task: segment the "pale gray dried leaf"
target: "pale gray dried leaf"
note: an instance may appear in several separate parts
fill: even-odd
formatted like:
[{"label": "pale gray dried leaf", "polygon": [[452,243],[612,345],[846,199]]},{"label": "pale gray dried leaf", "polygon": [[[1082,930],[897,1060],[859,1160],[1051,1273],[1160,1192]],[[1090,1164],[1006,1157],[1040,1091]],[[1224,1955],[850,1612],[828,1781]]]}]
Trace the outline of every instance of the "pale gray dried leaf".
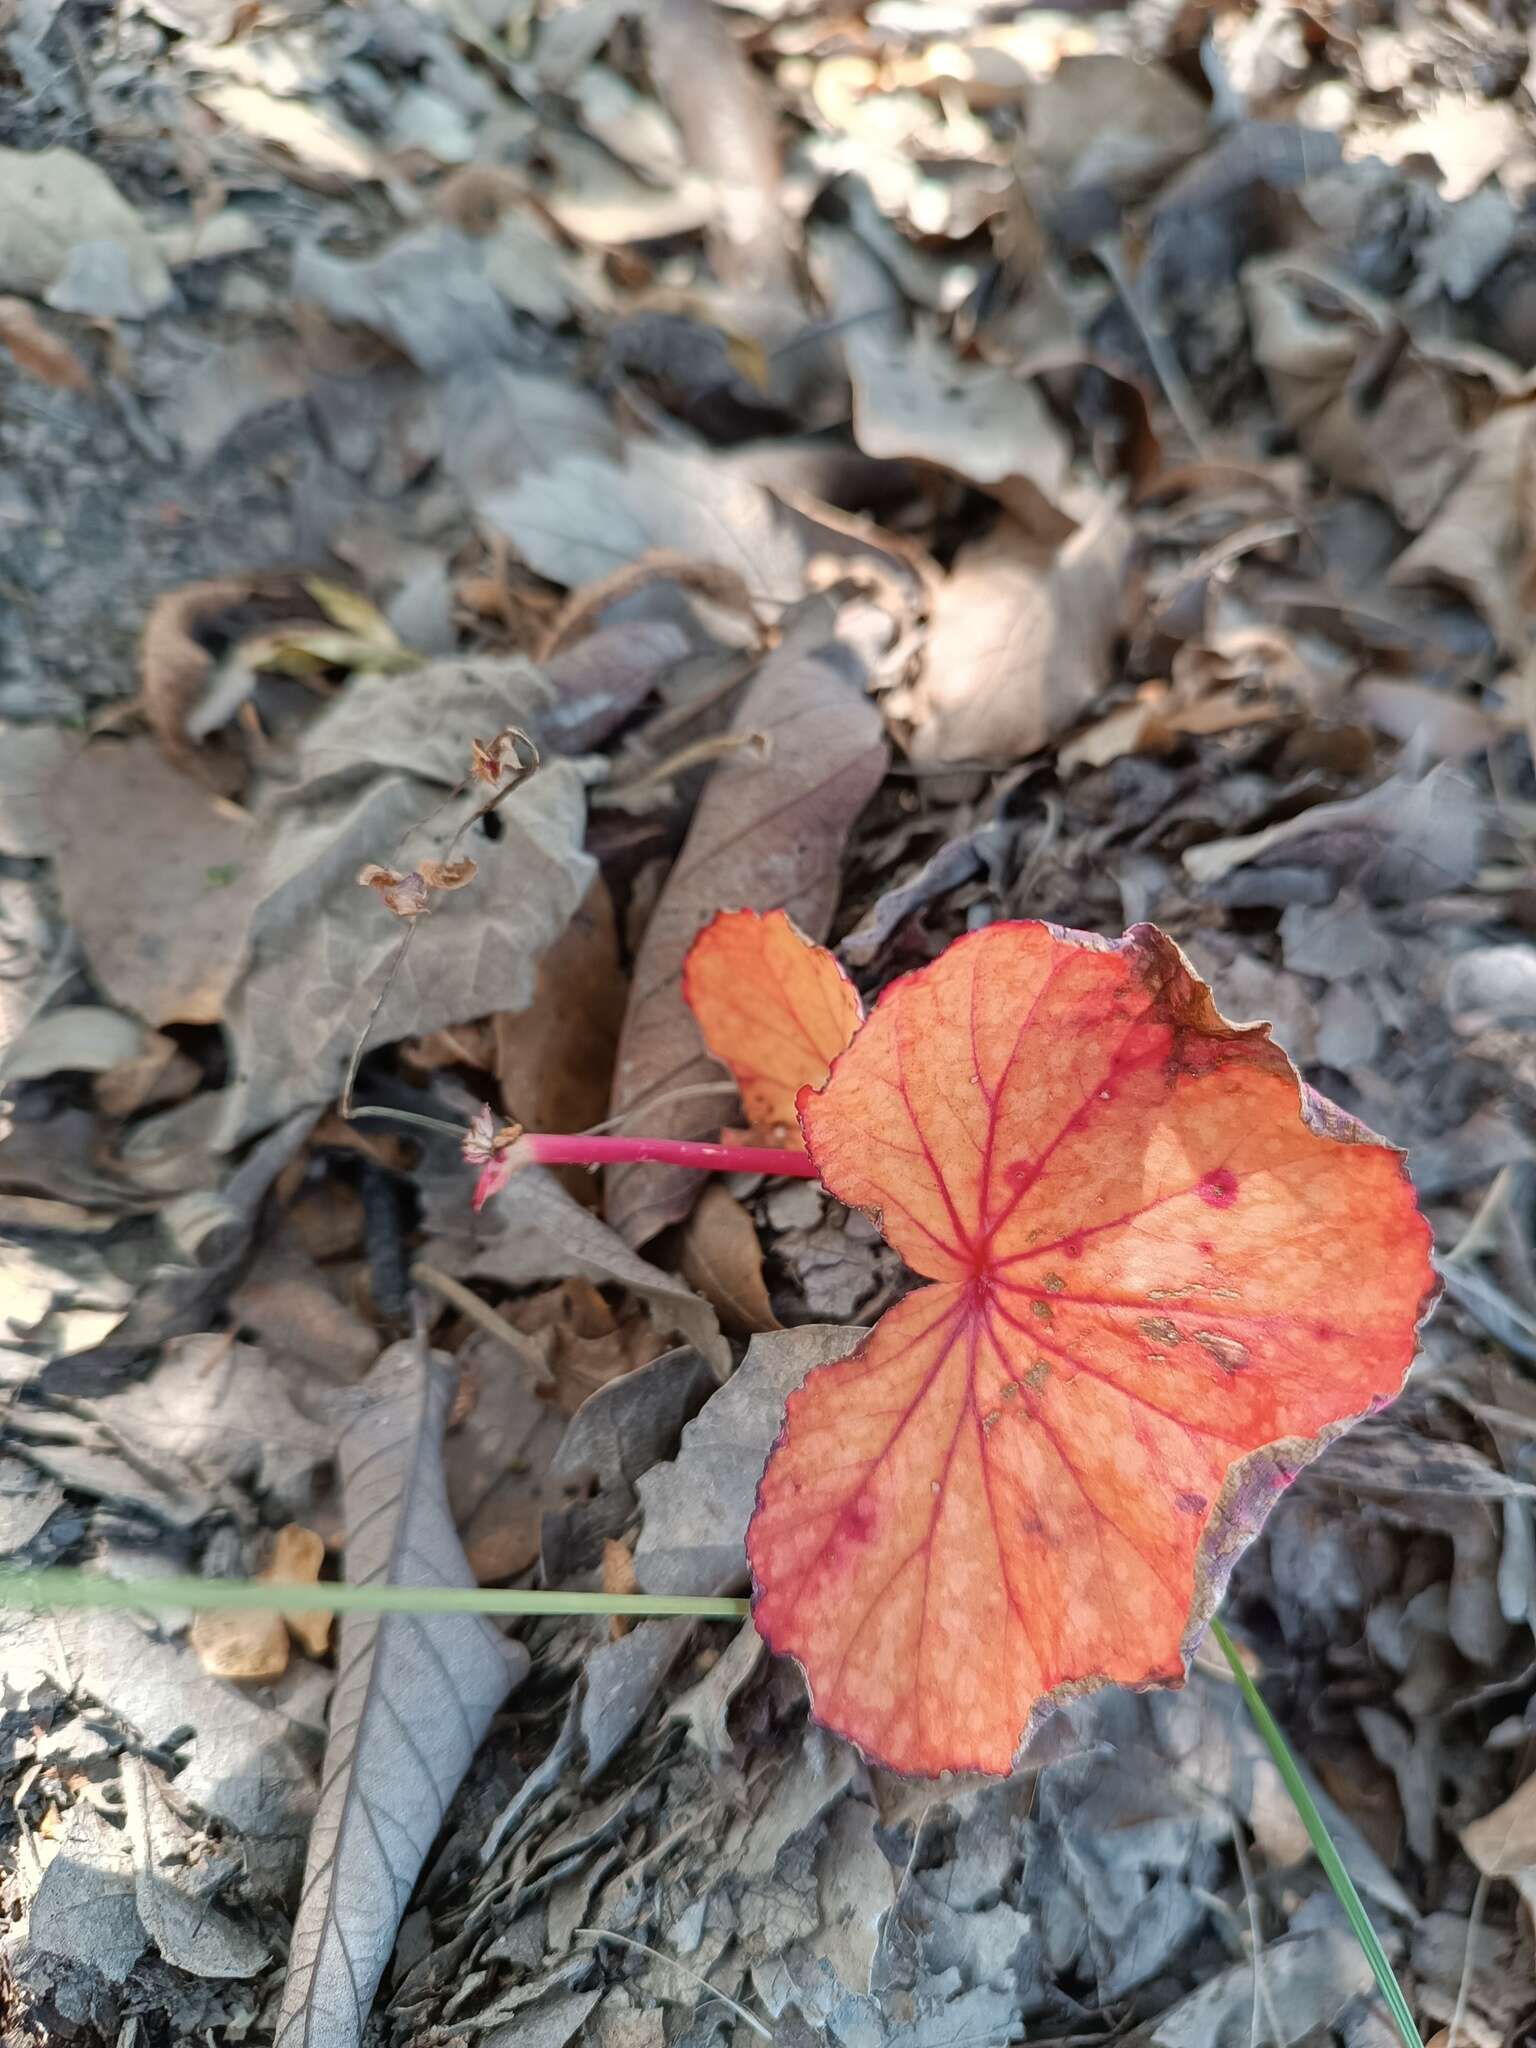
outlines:
[{"label": "pale gray dried leaf", "polygon": [[1033,540],[1014,521],[1004,518],[987,538],[961,549],[950,575],[936,591],[923,675],[912,689],[893,695],[888,708],[913,727],[909,748],[917,760],[1016,759],[1037,751],[1069,729],[1107,685],[1131,540],[1130,524],[1115,503],[1107,499],[1091,519],[1057,548]]},{"label": "pale gray dried leaf", "polygon": [[562,2048],[579,2030],[604,1992],[602,1984],[593,1989],[570,1993],[537,2003],[506,2025],[497,2027],[483,2037],[483,2048]]},{"label": "pale gray dried leaf", "polygon": [[80,735],[65,728],[43,723],[20,725],[0,719],[0,854],[31,858],[52,855],[66,835],[66,821],[55,787],[82,743]]},{"label": "pale gray dried leaf", "polygon": [[148,311],[166,303],[173,289],[168,271],[136,209],[121,195],[102,169],[74,150],[58,147],[41,150],[0,149],[0,289],[40,298],[64,275],[74,250],[116,244],[141,305]]},{"label": "pale gray dried leaf", "polygon": [[63,1488],[31,1465],[9,1455],[0,1454],[0,1558],[7,1557],[29,1545],[41,1532],[65,1498]]},{"label": "pale gray dried leaf", "polygon": [[0,1078],[10,1085],[63,1072],[102,1074],[135,1057],[143,1050],[147,1036],[141,1023],[103,1006],[78,1004],[58,1007],[38,1015],[7,1051],[0,1065]]},{"label": "pale gray dried leaf", "polygon": [[[1273,2048],[1289,2048],[1290,2043],[1331,2021],[1351,1997],[1368,1988],[1372,1981],[1369,1961],[1348,1928],[1341,1925],[1295,1931],[1264,1947],[1263,1966],[1268,1999],[1280,2031]],[[1155,2048],[1243,2048],[1250,2040],[1255,2001],[1252,1963],[1241,1963],[1217,1974],[1164,2013],[1151,2027],[1149,2037]]]},{"label": "pale gray dried leaf", "polygon": [[293,259],[292,296],[355,328],[368,328],[407,354],[420,370],[439,378],[469,362],[511,353],[516,335],[508,307],[481,269],[481,253],[472,237],[437,222],[402,236],[375,254],[349,261],[308,244]]},{"label": "pale gray dried leaf", "polygon": [[[202,1978],[245,1978],[257,1974],[269,1953],[256,1934],[213,1903],[207,1879],[220,1871],[199,1871],[189,1858],[197,1838],[171,1807],[159,1772],[140,1756],[124,1753],[121,1770],[128,1839],[132,1852],[137,1910],[145,1930],[168,1964]],[[224,1862],[224,1874],[232,1874],[232,1863]]]},{"label": "pale gray dried leaf", "polygon": [[[246,963],[225,1011],[236,1060],[220,1136],[227,1148],[301,1105],[331,1099],[401,945],[400,926],[355,884],[359,869],[410,836],[411,858],[442,857],[460,824],[480,806],[479,790],[443,800],[468,772],[469,740],[512,724],[534,729],[549,688],[529,666],[447,664],[403,678],[361,677],[307,732],[299,747],[300,782],[292,789],[263,797],[258,807],[257,901]],[[481,870],[473,887],[442,897],[417,928],[369,1034],[374,1046],[497,1012],[523,1010],[534,998],[539,957],[567,929],[596,868],[584,851],[585,803],[581,778],[571,765],[555,761],[499,806],[500,836],[493,840],[476,829],[463,843]]]},{"label": "pale gray dried leaf", "polygon": [[[749,1683],[760,1665],[767,1648],[750,1618],[745,1620],[727,1648],[694,1686],[674,1699],[668,1718],[685,1724],[690,1739],[716,1764],[725,1758],[731,1747],[727,1724],[730,1706],[743,1687]],[[854,1988],[867,1988],[867,1970],[865,1984]]]},{"label": "pale gray dried leaf", "polygon": [[1505,944],[1472,948],[1456,957],[1449,968],[1443,1002],[1459,1031],[1472,1032],[1490,1021],[1536,1020],[1536,948],[1528,944]]},{"label": "pale gray dried leaf", "polygon": [[730,1358],[714,1310],[676,1277],[650,1264],[599,1218],[576,1202],[550,1173],[536,1168],[515,1172],[504,1189],[477,1214],[468,1209],[465,1175],[426,1184],[428,1226],[444,1233],[427,1247],[426,1261],[463,1278],[494,1279],[513,1289],[578,1276],[600,1284],[617,1284],[649,1304],[658,1327],[678,1330],[723,1374]]},{"label": "pale gray dried leaf", "polygon": [[[448,1614],[347,1614],[342,1621],[330,1738],[275,2038],[276,2048],[345,2048],[359,2040],[420,1866],[498,1705],[528,1669],[528,1655],[478,1616]],[[358,1396],[338,1451],[347,1529],[346,1566],[348,1583],[463,1587],[474,1583],[449,1515],[441,1459],[443,1433],[456,1382],[451,1363],[412,1338],[387,1350]]]},{"label": "pale gray dried leaf", "polygon": [[508,538],[531,567],[551,580],[575,587],[602,578],[652,550],[665,549],[737,570],[754,596],[782,604],[800,596],[805,549],[790,520],[768,492],[699,454],[640,441],[631,445],[624,463],[586,454],[571,455],[545,473],[481,497],[477,509],[485,523]]},{"label": "pale gray dried leaf", "polygon": [[1470,784],[1448,764],[1440,764],[1417,783],[1396,776],[1359,796],[1317,806],[1250,835],[1209,841],[1188,848],[1182,856],[1184,868],[1194,882],[1207,887],[1248,864],[1273,865],[1269,857],[1284,847],[1285,859],[1333,871],[1374,901],[1410,901],[1462,886],[1477,874],[1485,830],[1484,804]]},{"label": "pale gray dried leaf", "polygon": [[269,1848],[265,1864],[275,1878],[283,1873],[291,1853],[295,1864],[314,1806],[314,1786],[309,1767],[293,1745],[291,1723],[254,1693],[204,1675],[192,1651],[153,1634],[123,1614],[64,1611],[51,1618],[77,1688],[109,1709],[152,1748],[164,1748],[190,1728],[189,1759],[176,1779],[179,1798]]},{"label": "pale gray dried leaf", "polygon": [[586,1751],[585,1781],[596,1779],[617,1754],[649,1706],[654,1694],[698,1625],[686,1616],[645,1620],[619,1639],[599,1644],[588,1657],[579,1727]]},{"label": "pale gray dried leaf", "polygon": [[582,453],[600,460],[618,457],[623,443],[604,406],[587,388],[559,378],[536,375],[498,362],[474,362],[462,366],[435,387],[434,396],[442,433],[442,466],[470,502],[512,486],[531,472],[547,473],[561,461]]},{"label": "pale gray dried leaf", "polygon": [[[714,769],[640,945],[616,1063],[612,1104],[615,1115],[650,1101],[645,1128],[656,1135],[695,1138],[714,1133],[730,1118],[730,1095],[666,1103],[672,1091],[721,1079],[721,1068],[705,1053],[681,991],[682,961],[699,930],[720,908],[784,909],[811,938],[825,938],[840,888],[842,852],[853,824],[883,777],[887,759],[879,714],[850,672],[847,654],[809,630],[803,643],[792,636],[765,662],[740,702],[732,730],[767,733],[773,746],[767,759],[728,758]],[[638,1245],[684,1214],[698,1192],[695,1177],[680,1169],[625,1165],[606,1176],[606,1211],[616,1230]]]},{"label": "pale gray dried leaf", "polygon": [[927,461],[1003,497],[1007,485],[1020,478],[1052,503],[1065,482],[1071,455],[1070,442],[1030,382],[999,365],[963,362],[929,335],[887,336],[871,325],[849,329],[843,343],[853,389],[853,430],[858,446],[875,458]]},{"label": "pale gray dried leaf", "polygon": [[737,1371],[684,1430],[678,1458],[643,1475],[637,1483],[646,1521],[634,1555],[640,1588],[649,1593],[713,1595],[735,1592],[747,1582],[745,1538],[767,1456],[782,1426],[785,1401],[811,1369],[847,1355],[866,1334],[862,1327],[838,1325],[811,1325],[754,1336]]},{"label": "pale gray dried leaf", "polygon": [[1031,77],[1027,86],[1025,152],[1054,182],[1069,187],[1103,184],[1120,197],[1131,197],[1203,147],[1209,117],[1203,101],[1172,70],[1121,53],[1100,51],[1066,56],[1046,77]]},{"label": "pale gray dried leaf", "polygon": [[28,1939],[38,1949],[91,1967],[112,1983],[124,1982],[144,1948],[147,1937],[136,1903],[133,1862],[128,1837],[106,1820],[87,1798],[80,1798],[69,1812],[54,1852],[31,1903]]}]

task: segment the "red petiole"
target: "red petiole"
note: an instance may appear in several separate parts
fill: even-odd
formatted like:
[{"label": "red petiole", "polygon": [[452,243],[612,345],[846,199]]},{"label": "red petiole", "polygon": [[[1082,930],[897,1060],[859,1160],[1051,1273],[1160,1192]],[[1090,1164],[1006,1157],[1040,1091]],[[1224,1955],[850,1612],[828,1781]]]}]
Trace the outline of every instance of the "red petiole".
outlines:
[{"label": "red petiole", "polygon": [[788,1177],[817,1178],[817,1171],[806,1153],[775,1148],[639,1137],[599,1136],[523,1133],[510,1149],[511,1160],[529,1160],[545,1166],[572,1165],[593,1167],[620,1164],[654,1163],[705,1171],[757,1173]]}]

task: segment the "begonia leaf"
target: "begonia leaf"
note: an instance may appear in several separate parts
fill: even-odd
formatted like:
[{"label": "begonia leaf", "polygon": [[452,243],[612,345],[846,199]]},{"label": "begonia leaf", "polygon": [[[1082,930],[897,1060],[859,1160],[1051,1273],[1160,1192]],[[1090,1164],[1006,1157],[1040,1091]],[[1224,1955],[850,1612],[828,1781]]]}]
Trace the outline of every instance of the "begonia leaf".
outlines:
[{"label": "begonia leaf", "polygon": [[683,989],[709,1051],[729,1069],[737,1084],[755,1141],[800,1147],[795,1105],[800,1088],[823,1081],[833,1058],[845,1049],[864,1015],[858,994],[831,953],[810,941],[781,909],[764,914],[742,910],[718,913],[693,942],[683,968]]},{"label": "begonia leaf", "polygon": [[814,1371],[790,1399],[748,1536],[758,1630],[804,1666],[818,1719],[896,1770],[1006,1772],[1032,1724],[1056,1702],[1103,1685],[1178,1684],[1236,1557],[1294,1474],[1345,1426],[1398,1393],[1434,1292],[1428,1234],[1399,1152],[1303,1086],[1264,1025],[1229,1026],[1172,941],[1147,925],[1114,942],[1037,923],[1012,923],[962,938],[931,965],[893,984],[800,1113],[808,1150],[830,1192],[876,1217],[889,1240],[928,1282],[896,1304],[850,1357]]}]

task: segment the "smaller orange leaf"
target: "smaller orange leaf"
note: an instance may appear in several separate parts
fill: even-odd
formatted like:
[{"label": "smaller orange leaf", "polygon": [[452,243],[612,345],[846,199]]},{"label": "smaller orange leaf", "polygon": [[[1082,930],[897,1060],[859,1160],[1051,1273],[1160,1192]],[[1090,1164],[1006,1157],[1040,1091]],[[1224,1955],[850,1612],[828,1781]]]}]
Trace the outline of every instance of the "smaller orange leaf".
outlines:
[{"label": "smaller orange leaf", "polygon": [[374,888],[392,914],[407,920],[421,915],[430,909],[430,890],[427,882],[420,872],[414,870],[404,874],[374,863],[368,863],[360,870],[357,878],[359,885]]},{"label": "smaller orange leaf", "polygon": [[821,1085],[835,1057],[847,1047],[864,1016],[858,994],[831,953],[806,938],[782,909],[764,914],[745,910],[719,912],[695,939],[683,966],[683,990],[710,1053],[729,1069],[738,1086],[755,1141],[800,1147],[795,1102],[801,1088]]},{"label": "smaller orange leaf", "polygon": [[425,858],[419,864],[418,871],[430,890],[453,891],[465,886],[473,880],[477,872],[477,863],[467,855],[448,861]]}]

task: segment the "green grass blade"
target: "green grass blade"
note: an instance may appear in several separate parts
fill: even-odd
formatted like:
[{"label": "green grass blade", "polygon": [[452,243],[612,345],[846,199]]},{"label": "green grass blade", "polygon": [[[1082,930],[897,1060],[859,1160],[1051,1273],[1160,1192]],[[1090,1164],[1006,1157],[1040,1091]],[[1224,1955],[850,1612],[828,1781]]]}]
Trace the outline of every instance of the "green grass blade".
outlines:
[{"label": "green grass blade", "polygon": [[749,1602],[739,1598],[530,1591],[517,1589],[259,1582],[186,1576],[120,1581],[78,1570],[54,1567],[0,1572],[0,1610],[107,1609],[151,1613],[177,1610],[282,1612],[453,1613],[518,1616],[608,1616],[740,1619],[749,1613]]},{"label": "green grass blade", "polygon": [[1343,1908],[1389,2010],[1407,2048],[1423,2048],[1421,2037],[1405,1998],[1355,1886],[1326,1827],[1281,1730],[1250,1677],[1221,1621],[1213,1618],[1210,1631],[1226,1657],[1251,1716],[1276,1765],[1330,1883]]}]

